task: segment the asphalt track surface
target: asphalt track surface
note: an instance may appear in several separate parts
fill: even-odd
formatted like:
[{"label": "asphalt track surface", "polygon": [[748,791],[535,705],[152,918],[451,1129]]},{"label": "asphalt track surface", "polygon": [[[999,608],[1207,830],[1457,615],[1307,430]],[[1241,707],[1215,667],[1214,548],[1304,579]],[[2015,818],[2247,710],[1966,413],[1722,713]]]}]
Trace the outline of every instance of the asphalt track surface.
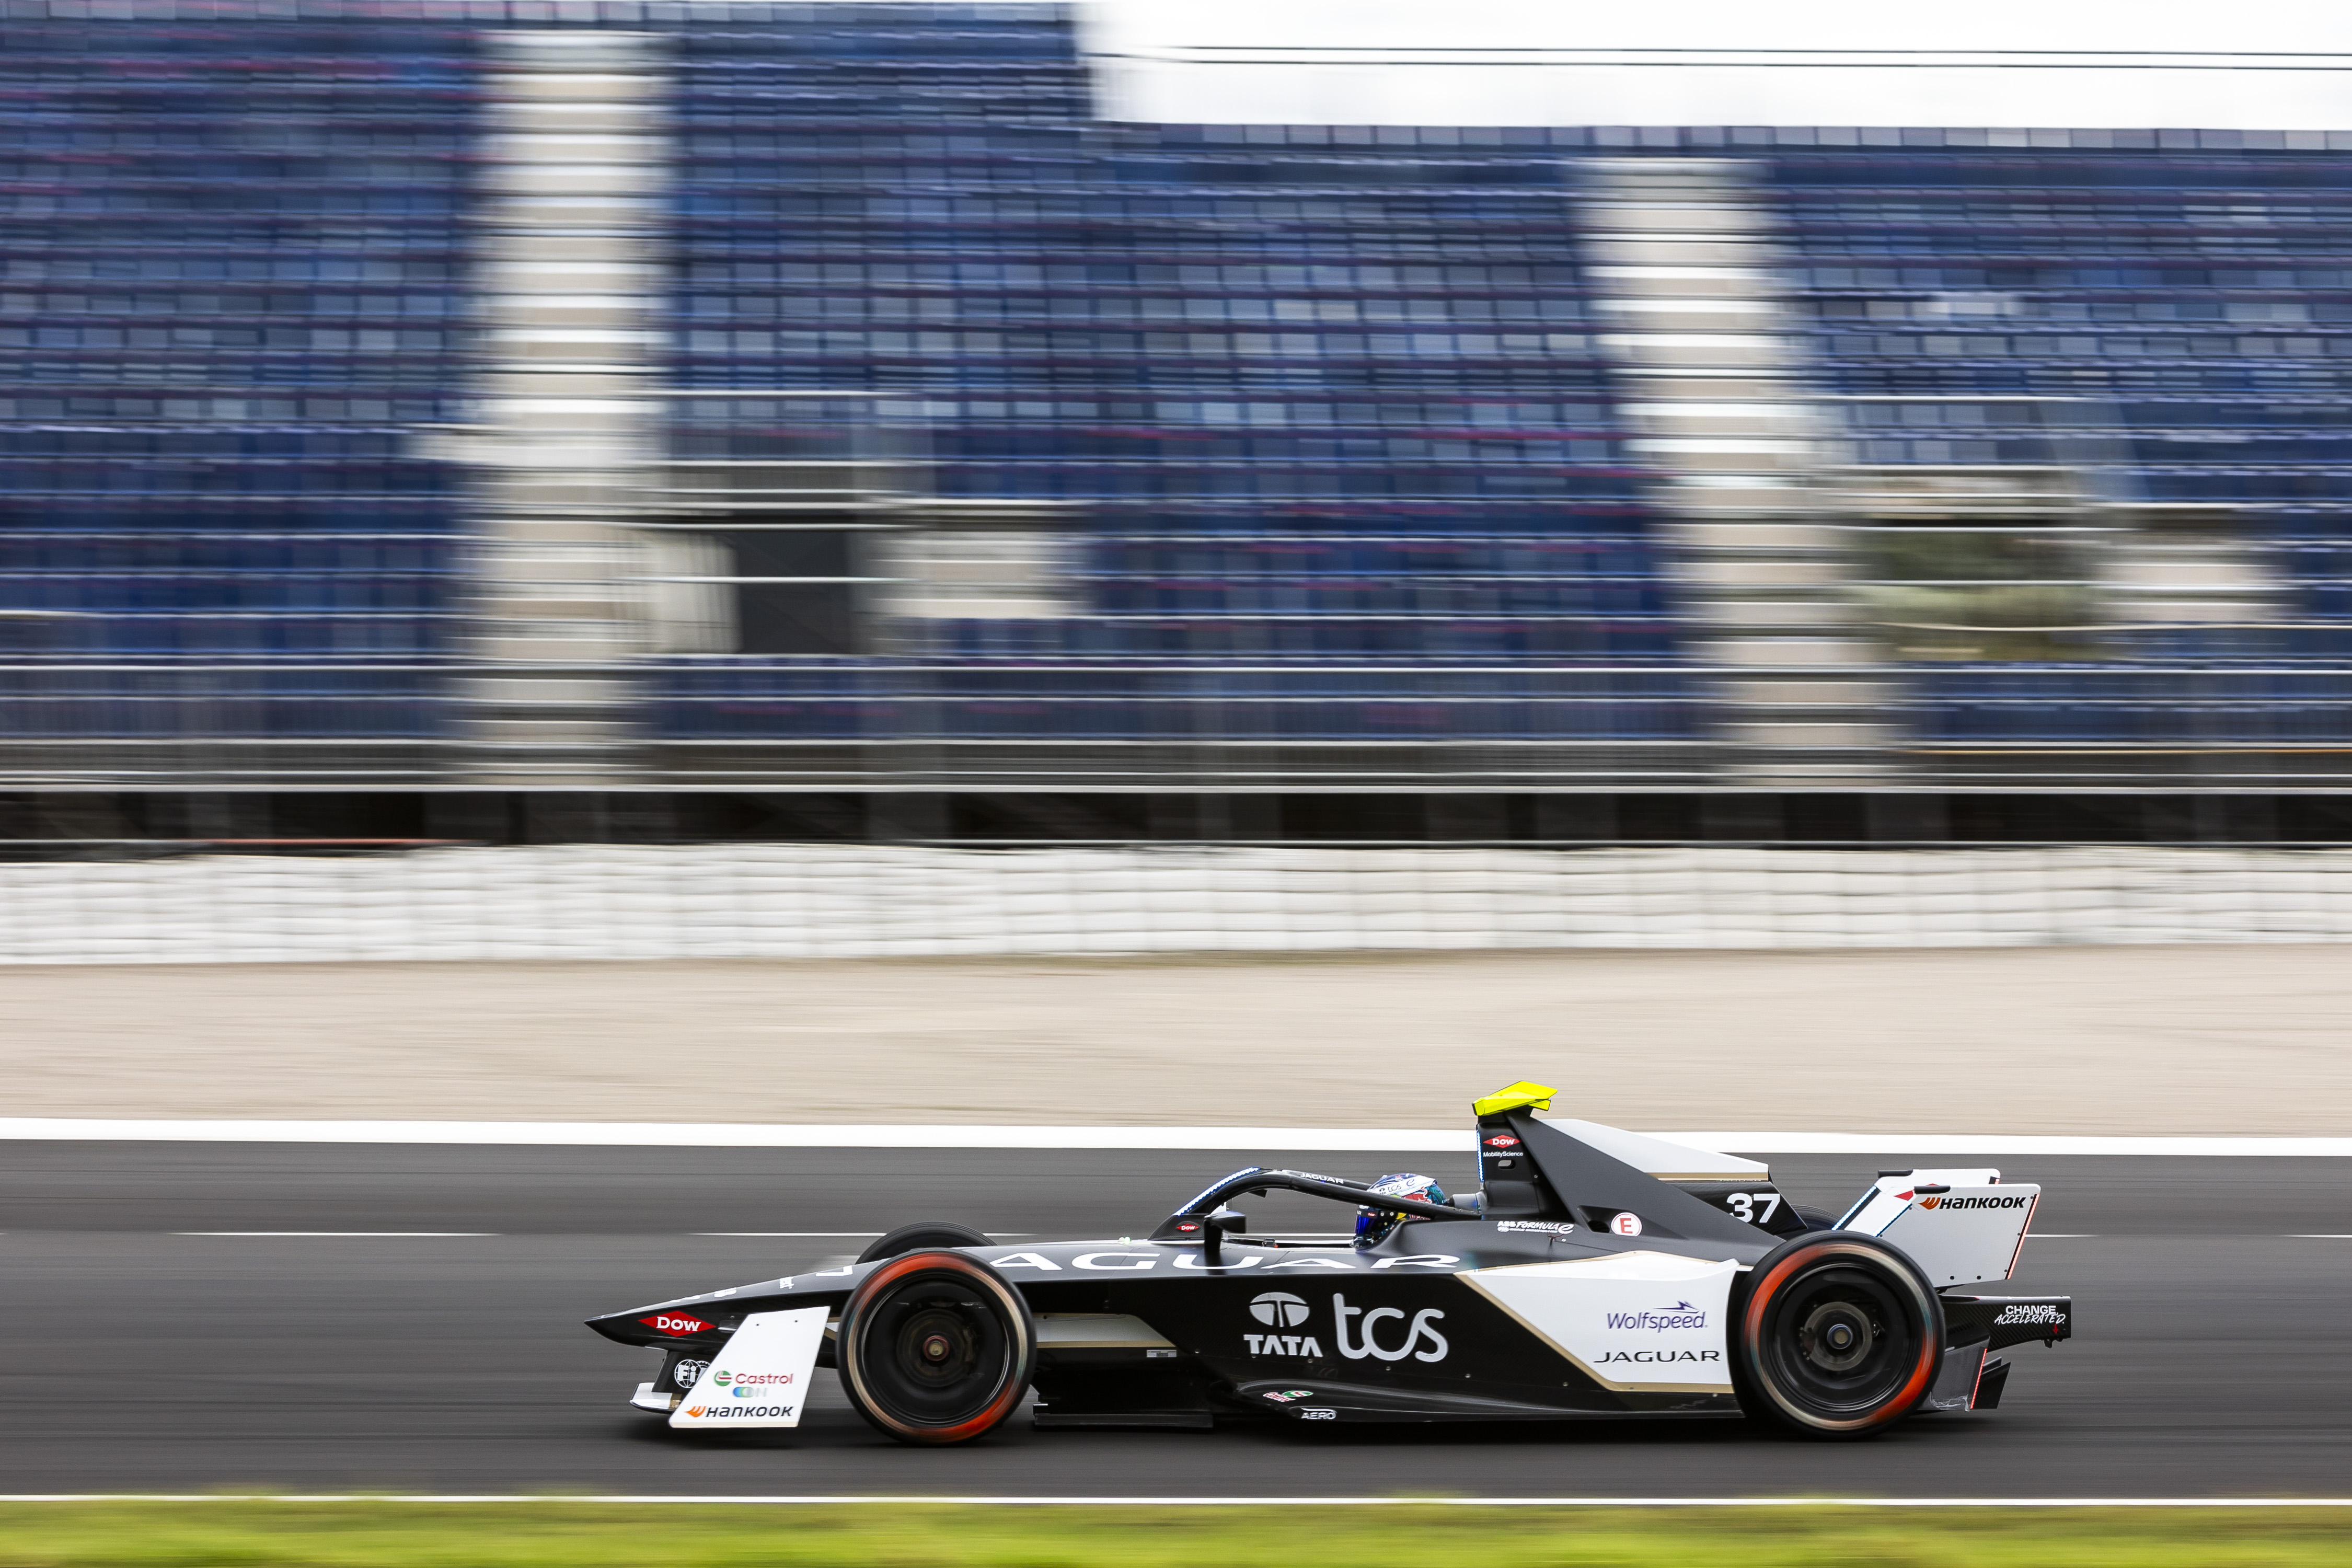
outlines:
[{"label": "asphalt track surface", "polygon": [[[231,1489],[711,1494],[1298,1495],[2104,1497],[2344,1496],[2352,1469],[2352,1160],[2104,1157],[2001,1161],[2009,1175],[2048,1187],[2016,1287],[2072,1290],[2083,1337],[2058,1348],[2021,1347],[2001,1410],[1914,1422],[1867,1444],[1810,1444],[1734,1421],[1399,1428],[1230,1426],[1213,1432],[1037,1432],[1022,1415],[982,1442],[944,1451],[900,1448],[866,1428],[822,1373],[808,1420],[793,1433],[684,1436],[624,1404],[654,1359],[589,1334],[583,1316],[780,1273],[856,1250],[867,1232],[929,1216],[1039,1237],[1139,1234],[1208,1179],[1245,1163],[1289,1163],[1360,1178],[1407,1167],[1460,1180],[1456,1157],[1028,1151],[604,1149],[0,1142],[0,1306],[14,1348],[0,1364],[0,1469],[8,1493]],[[1841,1207],[1881,1163],[1866,1157],[1782,1157],[1775,1173],[1799,1201]],[[1299,1210],[1258,1209],[1266,1222],[1331,1221],[1329,1208],[1296,1199]]]}]

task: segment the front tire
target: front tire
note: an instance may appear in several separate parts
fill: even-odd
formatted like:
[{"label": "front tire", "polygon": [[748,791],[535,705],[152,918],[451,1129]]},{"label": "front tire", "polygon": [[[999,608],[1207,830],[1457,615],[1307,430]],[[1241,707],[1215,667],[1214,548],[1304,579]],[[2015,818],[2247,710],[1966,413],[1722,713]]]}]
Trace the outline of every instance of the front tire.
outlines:
[{"label": "front tire", "polygon": [[988,1264],[961,1253],[919,1249],[884,1262],[859,1284],[842,1311],[835,1351],[842,1386],[859,1414],[880,1431],[908,1445],[945,1445],[969,1441],[994,1428],[1012,1414],[1026,1391],[1035,1363],[1036,1331],[1020,1291]]},{"label": "front tire", "polygon": [[924,1221],[898,1227],[869,1243],[854,1261],[861,1265],[921,1249],[990,1246],[990,1237],[975,1229],[948,1221]]},{"label": "front tire", "polygon": [[1910,1414],[1928,1393],[1940,1362],[1945,1329],[1940,1300],[1916,1266],[1895,1246],[1864,1234],[1814,1232],[1793,1237],[1756,1264],[1736,1325],[1733,1355],[1743,1405],[1802,1433],[1823,1437],[1857,1437],[1881,1431]]}]

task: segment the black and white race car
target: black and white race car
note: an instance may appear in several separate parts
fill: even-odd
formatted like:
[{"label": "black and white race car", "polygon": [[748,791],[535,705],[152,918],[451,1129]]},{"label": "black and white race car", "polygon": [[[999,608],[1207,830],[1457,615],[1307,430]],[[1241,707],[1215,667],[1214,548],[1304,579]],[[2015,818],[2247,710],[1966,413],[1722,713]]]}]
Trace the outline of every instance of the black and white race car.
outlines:
[{"label": "black and white race car", "polygon": [[[1493,1421],[1748,1414],[1829,1437],[1873,1434],[1915,1414],[1993,1408],[2011,1371],[2001,1349],[2072,1337],[2070,1298],[1981,1295],[1973,1287],[2011,1276],[2041,1193],[1986,1169],[1884,1173],[1842,1218],[1790,1205],[1761,1164],[1579,1121],[1537,1119],[1554,1091],[1524,1082],[1475,1103],[1481,1193],[1447,1199],[1423,1178],[1366,1185],[1292,1170],[1249,1167],[1216,1181],[1141,1238],[1008,1246],[952,1224],[910,1225],[879,1239],[856,1262],[592,1318],[598,1333],[664,1352],[660,1372],[632,1401],[683,1429],[783,1428],[799,1424],[815,1368],[835,1367],[850,1402],[877,1428],[910,1444],[955,1444],[990,1432],[1034,1391],[1039,1426],[1201,1426],[1247,1416],[1306,1422]],[[1252,1235],[1234,1202],[1278,1190],[1329,1200],[1363,1215],[1355,1238]]]}]

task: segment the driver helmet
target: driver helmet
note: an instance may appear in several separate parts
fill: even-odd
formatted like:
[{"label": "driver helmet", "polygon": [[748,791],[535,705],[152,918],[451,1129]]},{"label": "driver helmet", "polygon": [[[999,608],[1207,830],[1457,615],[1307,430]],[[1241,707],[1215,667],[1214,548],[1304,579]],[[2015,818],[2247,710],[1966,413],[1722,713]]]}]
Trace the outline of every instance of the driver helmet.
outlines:
[{"label": "driver helmet", "polygon": [[[1400,1196],[1438,1205],[1447,1205],[1451,1201],[1435,1180],[1424,1174],[1408,1173],[1385,1174],[1370,1184],[1370,1192],[1385,1196]],[[1362,1249],[1377,1246],[1393,1233],[1406,1216],[1395,1211],[1361,1208],[1356,1219],[1355,1246]]]}]

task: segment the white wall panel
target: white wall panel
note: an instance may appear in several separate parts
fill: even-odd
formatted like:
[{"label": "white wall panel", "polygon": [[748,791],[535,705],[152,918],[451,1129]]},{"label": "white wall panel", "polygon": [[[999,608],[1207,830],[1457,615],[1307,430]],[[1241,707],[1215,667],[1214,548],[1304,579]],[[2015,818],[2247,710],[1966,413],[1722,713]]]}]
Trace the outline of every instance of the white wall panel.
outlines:
[{"label": "white wall panel", "polygon": [[2307,0],[2254,0],[2240,5],[2126,5],[2095,0],[1902,7],[1849,0],[1797,0],[1769,6],[1707,0],[1644,7],[1528,0],[1092,0],[1083,28],[1104,118],[1143,122],[1390,126],[1786,126],[2260,130],[2311,132],[2352,129],[2352,7]]},{"label": "white wall panel", "polygon": [[2087,847],[1863,852],[1696,847],[1557,851],[1493,849],[1053,848],[1020,852],[773,844],[766,847],[454,848],[363,858],[198,857],[141,862],[0,866],[0,963],[184,963],[441,959],[599,960],[1486,949],[1961,947],[2032,944],[2352,941],[2352,852]]}]

